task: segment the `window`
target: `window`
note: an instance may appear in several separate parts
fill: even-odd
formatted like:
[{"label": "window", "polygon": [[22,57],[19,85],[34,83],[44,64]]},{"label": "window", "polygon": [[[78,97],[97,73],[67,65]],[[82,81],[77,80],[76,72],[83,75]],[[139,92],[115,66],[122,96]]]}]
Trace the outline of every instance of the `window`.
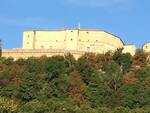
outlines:
[{"label": "window", "polygon": [[95,41],[98,42],[98,40]]},{"label": "window", "polygon": [[55,41],[58,42],[58,40]]},{"label": "window", "polygon": [[71,32],[73,32],[72,30]]},{"label": "window", "polygon": [[29,42],[26,43],[29,44]]},{"label": "window", "polygon": [[71,37],[71,42],[73,40]]},{"label": "window", "polygon": [[41,49],[44,49],[44,46],[42,44]]},{"label": "window", "polygon": [[27,37],[29,38],[29,34]]},{"label": "window", "polygon": [[146,50],[148,47],[149,46],[146,46]]},{"label": "window", "polygon": [[85,32],[88,34],[89,34],[89,32]]}]

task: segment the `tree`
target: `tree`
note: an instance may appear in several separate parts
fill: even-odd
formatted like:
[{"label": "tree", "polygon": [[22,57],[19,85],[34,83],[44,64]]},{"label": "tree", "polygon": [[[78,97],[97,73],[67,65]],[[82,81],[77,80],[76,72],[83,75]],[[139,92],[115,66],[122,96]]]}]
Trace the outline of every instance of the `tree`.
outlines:
[{"label": "tree", "polygon": [[123,94],[121,101],[122,99],[122,105],[126,107],[133,108],[131,109],[138,107],[143,107],[145,104],[146,106],[145,101],[146,97],[145,93],[146,95],[145,91],[146,91],[142,85],[138,84],[125,84],[125,86],[124,84],[120,90],[124,93]]},{"label": "tree", "polygon": [[18,113],[49,113],[49,109],[47,105],[43,103],[38,100],[34,99],[36,100],[33,100],[29,102],[28,102],[20,107],[18,111]]},{"label": "tree", "polygon": [[4,97],[0,97],[0,113],[15,113],[17,109],[17,105],[14,105],[13,101],[12,101],[9,99]]},{"label": "tree", "polygon": [[83,97],[83,92],[84,92],[86,87],[85,84],[80,77],[80,74],[76,71],[75,71],[70,74],[69,83],[68,96],[73,100],[80,106],[80,105],[85,104],[86,100],[84,96]]},{"label": "tree", "polygon": [[68,53],[65,55],[65,61],[67,68],[68,66],[69,72],[70,72],[74,70],[75,69],[76,61],[76,60],[72,54]]},{"label": "tree", "polygon": [[38,94],[38,93],[42,87],[42,83],[43,84],[40,76],[39,76],[34,73],[24,72],[20,79],[20,81],[18,87],[17,96],[23,100],[21,101],[29,101],[33,99],[35,99]]},{"label": "tree", "polygon": [[62,75],[66,74],[67,70],[67,66],[66,66],[64,57],[62,56],[54,56],[52,57],[47,59],[46,66],[46,71],[49,75],[48,74],[48,79],[51,80],[54,78],[57,78]]},{"label": "tree", "polygon": [[108,86],[109,86],[109,88],[115,91],[117,91],[121,84],[122,84],[123,76],[122,71],[119,65],[113,61],[109,61],[111,62],[106,62],[103,67],[103,71],[104,71],[106,75],[105,80],[106,81]]},{"label": "tree", "polygon": [[50,110],[49,112],[52,113],[77,113],[75,112],[78,107],[75,103],[68,99],[63,100],[65,99],[51,98],[53,99],[48,99],[46,102],[46,104]]},{"label": "tree", "polygon": [[20,58],[16,60],[15,63],[21,66],[24,65],[25,65],[26,61],[25,59],[21,58]]},{"label": "tree", "polygon": [[95,54],[93,54],[89,53],[91,54],[86,54],[80,57],[77,62],[76,67],[76,69],[80,72],[82,80],[87,84],[89,84],[89,79],[91,75],[92,77],[92,73],[95,72],[93,71],[97,69],[97,66],[95,60],[96,62],[95,58]]},{"label": "tree", "polygon": [[33,72],[40,73],[42,72],[41,68],[42,69],[41,63],[42,64],[39,60],[40,59],[33,57],[31,57],[26,60],[25,70],[31,73]]},{"label": "tree", "polygon": [[106,86],[104,79],[105,81],[105,74],[101,72],[95,72],[95,74],[94,72],[90,78],[89,84],[88,85],[84,93],[84,94],[88,100],[88,102],[91,106],[92,107],[97,108],[95,107],[100,107],[104,106],[105,99],[108,95],[109,91],[107,84]]},{"label": "tree", "polygon": [[14,60],[12,57],[8,57],[10,58],[2,58],[2,63],[6,65],[10,65],[13,64]]},{"label": "tree", "polygon": [[142,50],[137,50],[137,51],[133,58],[133,65],[137,67],[142,67],[146,65],[147,63],[147,57],[148,57],[146,53]]},{"label": "tree", "polygon": [[131,57],[130,53],[124,53],[123,55],[122,50],[123,49],[119,49],[114,53],[113,58],[113,60],[118,64],[120,65],[122,69],[124,74],[128,72],[129,72],[130,69],[132,65],[132,55]]},{"label": "tree", "polygon": [[135,72],[136,76],[141,82],[146,80],[150,75],[150,67],[146,66],[144,67],[143,67],[139,69]]},{"label": "tree", "polygon": [[7,71],[2,71],[4,72],[0,72],[0,86],[4,86],[10,83],[10,81],[14,78],[14,74],[11,73]]}]

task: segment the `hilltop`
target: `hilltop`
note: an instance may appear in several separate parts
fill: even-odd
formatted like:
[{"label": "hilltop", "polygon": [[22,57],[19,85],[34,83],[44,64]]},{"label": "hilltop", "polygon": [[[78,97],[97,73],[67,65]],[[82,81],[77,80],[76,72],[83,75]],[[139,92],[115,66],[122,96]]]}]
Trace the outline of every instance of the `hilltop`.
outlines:
[{"label": "hilltop", "polygon": [[3,113],[149,113],[150,111],[149,106],[150,108],[150,61],[148,58],[148,54],[140,50],[136,52],[134,56],[132,56],[128,53],[122,53],[122,49],[118,49],[115,53],[108,52],[104,54],[87,53],[83,55],[77,60],[70,54],[63,56],[55,56],[49,57],[43,56],[39,58],[33,57],[26,59],[18,59],[14,61],[14,59],[10,57],[8,58],[0,57],[0,112]]}]

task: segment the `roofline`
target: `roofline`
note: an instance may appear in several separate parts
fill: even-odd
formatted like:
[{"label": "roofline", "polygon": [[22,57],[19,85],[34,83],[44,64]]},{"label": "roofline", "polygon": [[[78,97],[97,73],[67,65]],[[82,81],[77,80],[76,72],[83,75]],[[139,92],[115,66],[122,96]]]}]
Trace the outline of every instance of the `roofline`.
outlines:
[{"label": "roofline", "polygon": [[114,36],[120,40],[123,44],[124,46],[125,44],[122,39],[118,36],[104,30],[94,29],[62,29],[60,30],[25,30],[24,32],[31,31],[35,32],[33,31],[46,31],[44,32],[49,31],[60,31],[73,30],[86,31],[101,31],[109,34]]},{"label": "roofline", "polygon": [[120,40],[123,44],[125,47],[125,44],[122,39],[118,36],[111,33],[104,30],[102,30],[102,31],[114,36]]},{"label": "roofline", "polygon": [[128,45],[124,45],[127,46],[137,46],[134,44],[126,44]]},{"label": "roofline", "polygon": [[62,29],[58,30],[26,30],[23,32],[30,31],[60,31],[73,30],[86,31],[103,31],[105,30],[93,29]]}]

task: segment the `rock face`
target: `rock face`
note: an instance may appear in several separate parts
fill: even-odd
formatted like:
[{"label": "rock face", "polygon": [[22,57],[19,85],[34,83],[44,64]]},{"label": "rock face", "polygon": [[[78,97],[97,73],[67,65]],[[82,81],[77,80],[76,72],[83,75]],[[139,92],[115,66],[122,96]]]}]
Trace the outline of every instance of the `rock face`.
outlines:
[{"label": "rock face", "polygon": [[86,52],[90,52],[103,54],[109,51],[115,52],[114,51],[119,48],[123,48],[123,52],[126,53],[131,53],[131,55],[134,55],[136,50],[136,49],[135,45],[124,45],[123,41],[118,37],[112,34],[102,30],[73,29],[69,30],[35,30],[25,31],[23,34],[23,47],[19,49],[14,49],[5,51],[4,49],[3,53],[3,57],[4,55],[6,57],[11,56],[15,58],[22,57],[28,58],[26,57],[35,56],[40,56],[42,55],[53,56],[55,52],[55,54],[60,55],[64,54],[67,52],[69,52],[76,56],[79,56],[85,53]]}]

